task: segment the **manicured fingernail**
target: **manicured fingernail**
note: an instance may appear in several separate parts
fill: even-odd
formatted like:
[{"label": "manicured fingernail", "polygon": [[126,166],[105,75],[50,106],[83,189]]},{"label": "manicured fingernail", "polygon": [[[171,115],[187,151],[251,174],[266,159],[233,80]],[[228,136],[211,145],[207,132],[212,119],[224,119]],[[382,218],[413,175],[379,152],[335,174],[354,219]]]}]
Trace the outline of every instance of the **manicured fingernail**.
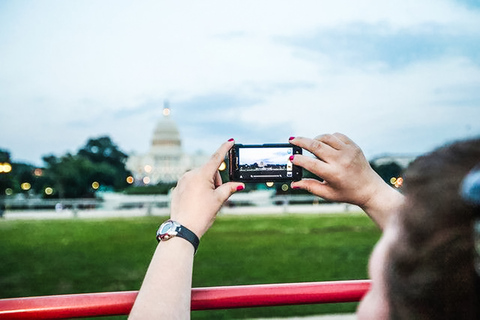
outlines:
[{"label": "manicured fingernail", "polygon": [[289,158],[290,161],[293,161],[294,159],[294,155],[291,155]]},{"label": "manicured fingernail", "polygon": [[235,139],[231,138],[227,141],[229,142],[234,141],[234,140]]},{"label": "manicured fingernail", "polygon": [[291,136],[289,139],[289,141],[295,139],[295,137]]},{"label": "manicured fingernail", "polygon": [[300,189],[300,187],[296,186],[291,186],[292,189]]},{"label": "manicured fingernail", "polygon": [[236,190],[239,191],[243,190],[244,188],[244,186],[242,185],[238,185],[240,186],[237,186]]}]

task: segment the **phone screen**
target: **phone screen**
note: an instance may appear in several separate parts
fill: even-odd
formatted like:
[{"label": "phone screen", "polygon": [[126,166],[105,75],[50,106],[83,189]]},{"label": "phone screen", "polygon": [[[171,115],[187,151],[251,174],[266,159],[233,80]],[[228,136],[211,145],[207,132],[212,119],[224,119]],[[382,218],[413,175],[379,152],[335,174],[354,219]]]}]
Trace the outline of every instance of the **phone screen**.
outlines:
[{"label": "phone screen", "polygon": [[233,173],[234,180],[245,181],[253,181],[257,180],[262,181],[297,180],[301,177],[301,168],[295,167],[289,159],[292,155],[301,153],[301,149],[290,145],[236,145],[234,154],[235,160],[233,163],[234,168]]}]

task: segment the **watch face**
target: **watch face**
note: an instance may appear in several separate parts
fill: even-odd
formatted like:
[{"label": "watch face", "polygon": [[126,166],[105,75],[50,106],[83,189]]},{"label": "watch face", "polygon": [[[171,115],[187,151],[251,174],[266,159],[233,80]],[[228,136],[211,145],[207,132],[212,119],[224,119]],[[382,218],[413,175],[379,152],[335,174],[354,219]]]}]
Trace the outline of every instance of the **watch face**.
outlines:
[{"label": "watch face", "polygon": [[160,234],[164,234],[168,232],[171,228],[173,224],[172,222],[166,222],[162,227],[160,231]]}]

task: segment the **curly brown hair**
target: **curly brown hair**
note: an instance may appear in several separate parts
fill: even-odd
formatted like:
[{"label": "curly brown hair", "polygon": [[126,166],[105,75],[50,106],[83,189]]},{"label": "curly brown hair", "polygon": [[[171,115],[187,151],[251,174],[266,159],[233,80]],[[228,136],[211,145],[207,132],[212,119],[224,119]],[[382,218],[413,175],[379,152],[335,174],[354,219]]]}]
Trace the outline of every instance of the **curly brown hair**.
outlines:
[{"label": "curly brown hair", "polygon": [[415,160],[405,172],[403,191],[407,201],[396,218],[399,225],[400,237],[389,251],[385,271],[391,319],[478,319],[480,315],[480,301],[479,280],[474,267],[474,245],[473,224],[476,217],[480,217],[480,208],[467,203],[462,198],[459,193],[461,182],[470,170],[480,163],[480,138],[453,143],[438,149]]}]

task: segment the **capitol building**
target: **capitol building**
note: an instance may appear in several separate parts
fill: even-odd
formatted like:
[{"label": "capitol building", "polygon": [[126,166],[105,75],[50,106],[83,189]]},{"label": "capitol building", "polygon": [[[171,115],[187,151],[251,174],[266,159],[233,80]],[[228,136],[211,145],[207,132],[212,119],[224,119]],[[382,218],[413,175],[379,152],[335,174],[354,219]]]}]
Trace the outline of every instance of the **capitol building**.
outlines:
[{"label": "capitol building", "polygon": [[155,185],[159,183],[174,183],[187,171],[200,166],[207,161],[208,157],[202,153],[198,153],[194,155],[183,153],[180,133],[176,124],[170,117],[171,110],[166,105],[163,110],[163,117],[158,122],[153,133],[150,149],[148,153],[141,155],[130,155],[126,163],[126,168],[132,172],[134,179],[136,185]]}]

